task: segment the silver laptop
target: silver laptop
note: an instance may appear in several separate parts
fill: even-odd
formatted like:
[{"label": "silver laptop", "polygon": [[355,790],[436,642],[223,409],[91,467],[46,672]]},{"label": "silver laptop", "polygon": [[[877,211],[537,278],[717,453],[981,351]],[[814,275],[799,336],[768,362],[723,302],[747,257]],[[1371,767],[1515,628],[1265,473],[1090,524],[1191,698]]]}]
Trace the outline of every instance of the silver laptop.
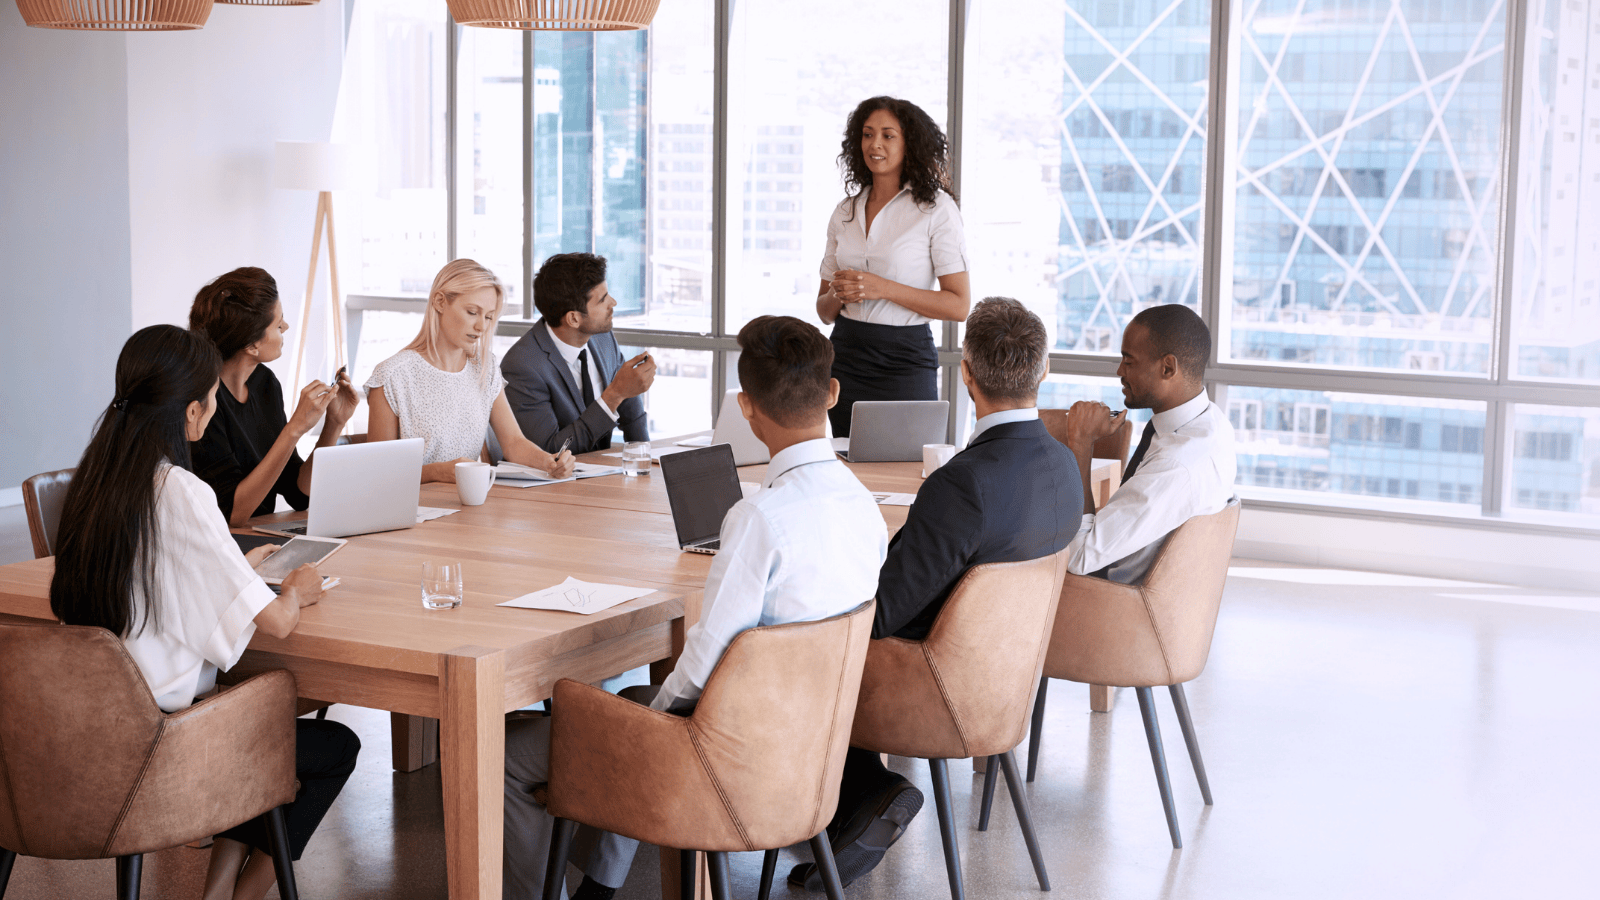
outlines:
[{"label": "silver laptop", "polygon": [[851,409],[851,427],[846,456],[850,462],[898,462],[921,461],[923,444],[945,443],[949,407],[948,400],[931,401],[856,401]]},{"label": "silver laptop", "polygon": [[660,464],[681,550],[714,555],[720,547],[720,527],[727,513],[742,497],[732,450],[728,444],[714,444],[707,447],[675,453],[661,457]]},{"label": "silver laptop", "polygon": [[419,502],[424,440],[415,438],[316,448],[312,455],[315,462],[312,472],[309,513],[306,520],[276,523],[255,529],[267,533],[339,537],[410,528],[415,524]]}]

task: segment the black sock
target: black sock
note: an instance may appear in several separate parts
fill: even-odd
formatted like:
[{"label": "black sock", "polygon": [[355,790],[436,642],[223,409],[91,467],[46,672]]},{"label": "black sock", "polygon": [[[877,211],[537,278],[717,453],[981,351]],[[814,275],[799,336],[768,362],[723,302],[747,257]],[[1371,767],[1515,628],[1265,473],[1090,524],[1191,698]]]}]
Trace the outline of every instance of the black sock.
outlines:
[{"label": "black sock", "polygon": [[617,888],[602,885],[586,875],[578,890],[573,896],[573,900],[612,900]]}]

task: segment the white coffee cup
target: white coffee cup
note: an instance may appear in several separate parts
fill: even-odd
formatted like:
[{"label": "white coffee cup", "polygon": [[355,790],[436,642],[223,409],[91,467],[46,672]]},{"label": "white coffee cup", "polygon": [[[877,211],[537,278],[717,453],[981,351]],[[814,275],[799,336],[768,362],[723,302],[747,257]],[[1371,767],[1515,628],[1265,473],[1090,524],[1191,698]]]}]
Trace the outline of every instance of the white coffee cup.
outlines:
[{"label": "white coffee cup", "polygon": [[954,445],[948,444],[924,444],[923,449],[923,464],[922,477],[926,478],[945,463],[949,462],[956,452]]},{"label": "white coffee cup", "polygon": [[493,467],[484,462],[462,462],[455,465],[456,484],[460,501],[464,506],[475,506],[483,504],[487,498],[490,487],[495,483],[495,473]]}]

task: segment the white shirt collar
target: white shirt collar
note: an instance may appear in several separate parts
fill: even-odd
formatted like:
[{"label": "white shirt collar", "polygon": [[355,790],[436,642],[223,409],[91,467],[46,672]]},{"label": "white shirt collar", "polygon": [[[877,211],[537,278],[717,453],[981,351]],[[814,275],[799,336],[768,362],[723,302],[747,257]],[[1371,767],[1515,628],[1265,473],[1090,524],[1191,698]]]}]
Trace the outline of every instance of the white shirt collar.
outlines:
[{"label": "white shirt collar", "polygon": [[977,420],[974,430],[968,442],[969,447],[979,436],[989,429],[998,425],[1038,419],[1038,411],[1036,406],[998,411],[985,416]]},{"label": "white shirt collar", "polygon": [[1192,421],[1208,408],[1210,400],[1203,388],[1195,397],[1178,406],[1154,415],[1152,421],[1158,434],[1169,434]]},{"label": "white shirt collar", "polygon": [[587,347],[587,343],[579,347],[572,346],[558,336],[546,320],[545,326],[551,337],[553,344],[569,367],[577,368],[579,354]]},{"label": "white shirt collar", "polygon": [[811,463],[837,460],[831,441],[825,438],[799,442],[782,450],[771,459],[762,485],[763,489],[770,488],[777,479],[792,469]]}]

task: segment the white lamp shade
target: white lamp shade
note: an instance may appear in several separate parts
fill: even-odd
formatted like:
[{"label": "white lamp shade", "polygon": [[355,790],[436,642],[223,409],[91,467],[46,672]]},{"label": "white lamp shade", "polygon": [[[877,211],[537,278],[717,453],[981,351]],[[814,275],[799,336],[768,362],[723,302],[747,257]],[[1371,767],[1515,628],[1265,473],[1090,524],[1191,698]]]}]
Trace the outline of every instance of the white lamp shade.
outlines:
[{"label": "white lamp shade", "polygon": [[327,191],[350,189],[358,184],[357,149],[351,145],[320,142],[279,141],[276,145],[276,182],[279,189]]}]

